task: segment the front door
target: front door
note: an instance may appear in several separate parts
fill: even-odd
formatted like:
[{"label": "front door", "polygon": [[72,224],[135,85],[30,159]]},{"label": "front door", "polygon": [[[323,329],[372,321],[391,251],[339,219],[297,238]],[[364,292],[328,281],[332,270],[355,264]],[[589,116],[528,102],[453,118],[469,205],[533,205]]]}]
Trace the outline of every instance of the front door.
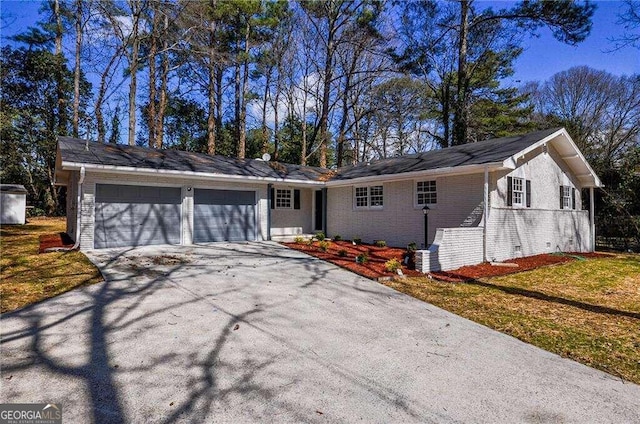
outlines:
[{"label": "front door", "polygon": [[322,190],[315,190],[315,198],[314,231],[323,231],[323,210],[324,212],[323,195]]}]

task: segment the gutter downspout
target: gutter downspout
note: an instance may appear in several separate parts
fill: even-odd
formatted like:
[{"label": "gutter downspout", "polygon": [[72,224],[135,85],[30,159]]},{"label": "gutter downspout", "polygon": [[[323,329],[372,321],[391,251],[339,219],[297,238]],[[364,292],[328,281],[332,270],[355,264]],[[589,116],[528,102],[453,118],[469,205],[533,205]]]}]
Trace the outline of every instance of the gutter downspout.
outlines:
[{"label": "gutter downspout", "polygon": [[484,178],[483,199],[484,203],[483,224],[483,261],[487,263],[487,232],[489,209],[489,176],[488,167],[484,167]]},{"label": "gutter downspout", "polygon": [[76,213],[77,217],[76,226],[76,239],[74,244],[70,250],[74,250],[78,249],[80,244],[81,222],[82,207],[81,203],[82,199],[82,189],[86,171],[83,165],[80,170],[80,178],[78,182],[77,202],[76,207]]}]

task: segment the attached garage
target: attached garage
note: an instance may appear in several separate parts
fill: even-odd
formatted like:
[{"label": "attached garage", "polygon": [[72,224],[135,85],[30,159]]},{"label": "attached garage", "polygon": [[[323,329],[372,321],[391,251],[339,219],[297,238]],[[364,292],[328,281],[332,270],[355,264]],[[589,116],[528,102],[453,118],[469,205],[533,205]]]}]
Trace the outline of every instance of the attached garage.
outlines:
[{"label": "attached garage", "polygon": [[100,184],[96,184],[95,207],[94,248],[106,248],[161,244],[181,244],[181,187],[166,187]]},{"label": "attached garage", "polygon": [[221,190],[213,189],[194,189],[194,221],[193,239],[194,243],[225,241],[252,241],[257,239],[256,210],[256,191]]}]

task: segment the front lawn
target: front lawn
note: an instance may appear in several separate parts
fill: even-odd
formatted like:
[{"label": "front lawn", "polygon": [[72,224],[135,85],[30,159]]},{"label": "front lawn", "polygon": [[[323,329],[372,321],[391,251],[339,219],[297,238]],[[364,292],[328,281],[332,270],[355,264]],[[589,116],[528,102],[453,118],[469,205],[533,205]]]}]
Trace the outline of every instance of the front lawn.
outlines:
[{"label": "front lawn", "polygon": [[388,286],[482,324],[563,356],[602,370],[619,377],[640,384],[640,255],[621,255],[573,262],[500,277],[473,280],[462,283],[437,282],[424,277],[382,282]]},{"label": "front lawn", "polygon": [[53,297],[77,287],[102,281],[99,271],[81,252],[76,251],[66,252],[38,253],[39,245],[39,236],[59,233],[65,231],[65,218],[31,218],[26,225],[2,226],[0,237],[1,258],[0,263],[0,313],[12,311],[42,300]]}]

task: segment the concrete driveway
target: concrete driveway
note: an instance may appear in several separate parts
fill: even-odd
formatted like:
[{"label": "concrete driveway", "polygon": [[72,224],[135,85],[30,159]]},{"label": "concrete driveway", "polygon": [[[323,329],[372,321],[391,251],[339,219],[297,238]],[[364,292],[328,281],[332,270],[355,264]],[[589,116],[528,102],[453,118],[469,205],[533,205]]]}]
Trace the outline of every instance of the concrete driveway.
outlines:
[{"label": "concrete driveway", "polygon": [[61,402],[65,422],[304,422],[481,422],[530,423],[640,422],[640,387],[513,339],[324,262],[270,242],[176,247],[165,246],[91,252],[109,281],[79,290],[2,317],[2,402]]}]

